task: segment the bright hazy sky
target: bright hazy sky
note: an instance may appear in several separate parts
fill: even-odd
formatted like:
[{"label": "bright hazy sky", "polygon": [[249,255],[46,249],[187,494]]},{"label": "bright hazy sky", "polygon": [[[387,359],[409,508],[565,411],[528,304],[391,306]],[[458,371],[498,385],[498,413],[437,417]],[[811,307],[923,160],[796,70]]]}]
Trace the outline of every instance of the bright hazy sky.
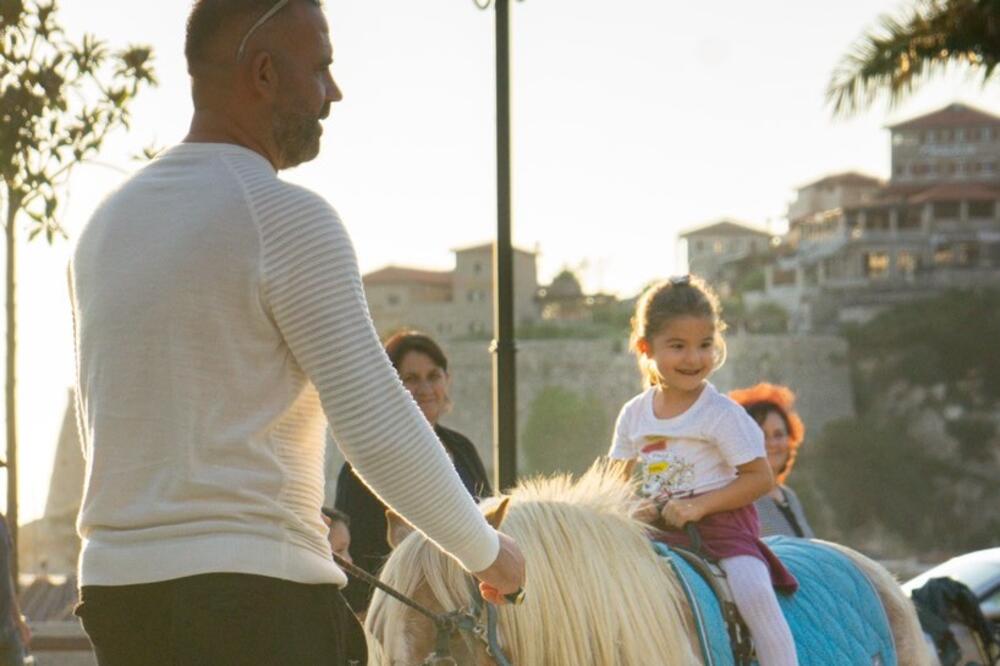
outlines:
[{"label": "bright hazy sky", "polygon": [[[889,170],[889,138],[885,123],[930,111],[957,99],[1000,113],[1000,83],[985,90],[963,73],[950,74],[892,112],[881,106],[850,121],[833,121],[823,98],[829,75],[843,53],[879,13],[898,9],[896,0],[670,2],[655,0],[528,0],[513,6],[514,240],[521,248],[539,248],[539,277],[545,282],[566,265],[580,272],[585,288],[631,295],[652,278],[678,270],[677,232],[727,216],[777,230],[795,187],[832,172],[854,169],[885,177]],[[327,119],[322,157],[284,176],[324,194],[336,206],[350,229],[364,272],[390,263],[444,269],[452,267],[451,248],[491,240],[495,226],[493,14],[478,10],[471,0],[326,0],[335,48],[334,73],[346,96]],[[59,15],[70,36],[92,32],[115,47],[144,43],[154,46],[161,87],[146,92],[135,105],[132,131],[115,137],[101,156],[102,165],[79,169],[64,200],[63,224],[74,237],[100,199],[137,165],[129,157],[148,144],[169,145],[184,136],[191,111],[182,45],[188,1],[64,0]],[[64,271],[71,244],[35,242],[20,251],[20,348],[21,522],[42,516],[53,454],[72,379],[72,347]]]}]

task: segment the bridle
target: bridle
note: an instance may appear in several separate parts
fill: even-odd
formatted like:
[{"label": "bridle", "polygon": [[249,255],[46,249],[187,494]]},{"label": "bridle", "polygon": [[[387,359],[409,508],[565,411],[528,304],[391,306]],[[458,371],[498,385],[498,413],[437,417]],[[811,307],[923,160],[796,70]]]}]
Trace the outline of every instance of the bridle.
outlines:
[{"label": "bridle", "polygon": [[380,590],[431,620],[436,629],[435,650],[422,662],[420,666],[459,666],[451,651],[451,637],[458,632],[469,643],[471,639],[482,643],[488,655],[496,666],[513,666],[500,647],[498,631],[496,606],[485,601],[474,578],[468,574],[464,575],[470,598],[469,607],[438,614],[379,580],[364,570],[334,554],[334,561],[352,576]]}]

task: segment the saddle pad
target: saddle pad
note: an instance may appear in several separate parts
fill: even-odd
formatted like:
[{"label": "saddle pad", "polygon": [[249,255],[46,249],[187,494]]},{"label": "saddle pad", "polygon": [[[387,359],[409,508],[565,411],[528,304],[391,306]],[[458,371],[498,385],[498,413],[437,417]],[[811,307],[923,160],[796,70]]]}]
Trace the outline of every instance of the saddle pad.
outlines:
[{"label": "saddle pad", "polygon": [[[799,581],[799,590],[791,596],[778,594],[779,603],[793,632],[800,666],[896,666],[897,658],[888,620],[874,587],[865,575],[842,554],[820,542],[786,537],[772,537],[764,540]],[[709,666],[731,666],[735,663],[720,606],[710,587],[692,567],[662,544],[653,544],[659,554],[666,556],[677,573],[695,612],[704,661]]]}]

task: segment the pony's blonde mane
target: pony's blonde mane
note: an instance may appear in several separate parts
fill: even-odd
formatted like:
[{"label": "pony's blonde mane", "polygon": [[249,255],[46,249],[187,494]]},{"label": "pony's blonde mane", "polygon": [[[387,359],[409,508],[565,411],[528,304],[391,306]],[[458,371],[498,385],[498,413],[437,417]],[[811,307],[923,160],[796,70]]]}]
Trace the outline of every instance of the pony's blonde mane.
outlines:
[{"label": "pony's blonde mane", "polygon": [[[618,466],[596,465],[576,482],[566,475],[525,481],[511,493],[508,514],[500,529],[516,539],[525,555],[527,568],[526,599],[522,605],[500,607],[499,632],[503,646],[513,663],[577,666],[581,664],[624,665],[656,664],[686,666],[699,661],[692,653],[685,625],[683,594],[670,570],[653,552],[640,524],[629,517],[632,496]],[[393,553],[384,567],[382,579],[409,596],[429,593],[445,611],[469,606],[469,592],[461,567],[418,534],[412,534]],[[381,643],[382,663],[419,663],[427,654],[410,654],[413,631],[418,625],[414,613],[383,594],[377,592],[371,604],[366,625],[375,640]],[[649,632],[650,618],[658,618],[655,631]]]}]

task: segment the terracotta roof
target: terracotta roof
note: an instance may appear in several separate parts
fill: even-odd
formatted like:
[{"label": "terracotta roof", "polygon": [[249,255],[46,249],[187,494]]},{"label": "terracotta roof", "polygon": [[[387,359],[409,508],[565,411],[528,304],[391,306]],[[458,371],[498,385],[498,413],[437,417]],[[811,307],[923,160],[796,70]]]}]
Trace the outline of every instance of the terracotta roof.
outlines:
[{"label": "terracotta roof", "polygon": [[742,236],[751,235],[769,238],[773,235],[768,232],[740,223],[729,220],[720,220],[720,221],[683,232],[678,236],[681,238],[686,238],[694,236]]},{"label": "terracotta roof", "polygon": [[[477,252],[488,251],[492,252],[493,241],[485,243],[452,249],[452,252],[456,253],[471,252]],[[521,249],[513,246],[513,250],[520,253],[535,256],[534,252]]]},{"label": "terracotta roof", "polygon": [[920,203],[931,201],[964,199],[979,200],[988,200],[1000,198],[1000,183],[950,182],[934,183],[894,184],[882,189],[869,204],[859,204],[846,207],[852,210],[873,206],[882,206],[906,203]]},{"label": "terracotta roof", "polygon": [[836,185],[864,185],[879,186],[883,184],[882,180],[876,177],[853,171],[849,171],[828,175],[795,189],[801,190],[825,184]]},{"label": "terracotta roof", "polygon": [[1000,125],[1000,117],[961,103],[954,103],[931,113],[888,126],[889,130],[912,129],[927,129],[983,125]]},{"label": "terracotta roof", "polygon": [[911,203],[922,203],[930,201],[955,200],[995,200],[1000,198],[1000,188],[986,184],[970,183],[944,183],[929,188],[909,198]]},{"label": "terracotta roof", "polygon": [[452,271],[434,271],[412,268],[393,266],[388,266],[364,275],[362,279],[366,286],[377,285],[394,285],[416,283],[427,285],[451,286],[452,282]]}]

